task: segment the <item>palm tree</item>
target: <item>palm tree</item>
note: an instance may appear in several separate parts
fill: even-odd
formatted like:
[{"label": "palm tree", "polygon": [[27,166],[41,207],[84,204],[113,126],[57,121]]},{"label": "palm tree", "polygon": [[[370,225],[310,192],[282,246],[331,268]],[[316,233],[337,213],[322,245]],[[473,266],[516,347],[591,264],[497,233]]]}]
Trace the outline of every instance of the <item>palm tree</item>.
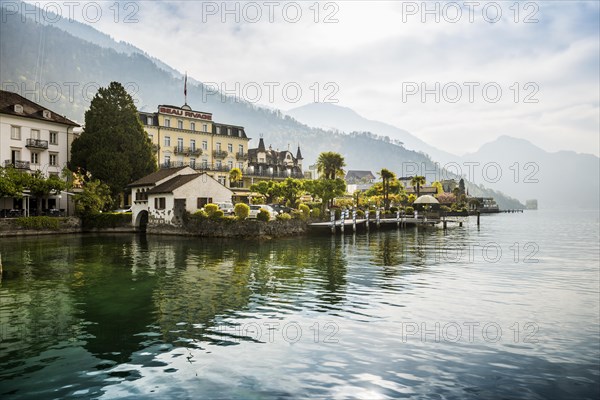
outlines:
[{"label": "palm tree", "polygon": [[393,172],[387,169],[383,168],[379,173],[382,180],[383,197],[384,203],[384,208],[389,210],[389,199],[390,185],[391,181],[395,180],[396,176]]},{"label": "palm tree", "polygon": [[230,185],[232,188],[236,183],[241,181],[243,177],[242,172],[239,168],[234,168],[230,171],[229,175]]},{"label": "palm tree", "polygon": [[346,165],[343,156],[338,153],[332,152],[322,152],[319,156],[317,162],[317,168],[319,172],[324,179],[331,179],[342,178],[345,173],[343,169]]},{"label": "palm tree", "polygon": [[421,185],[425,185],[426,181],[424,176],[415,176],[413,177],[412,177],[410,182],[412,186],[416,187],[416,191],[417,199],[420,195],[420,189]]}]

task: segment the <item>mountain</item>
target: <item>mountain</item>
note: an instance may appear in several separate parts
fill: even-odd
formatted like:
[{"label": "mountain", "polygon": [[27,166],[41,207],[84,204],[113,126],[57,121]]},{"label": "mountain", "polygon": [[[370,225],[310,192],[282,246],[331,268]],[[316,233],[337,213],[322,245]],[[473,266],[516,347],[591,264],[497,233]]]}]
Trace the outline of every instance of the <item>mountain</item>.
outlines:
[{"label": "mountain", "polygon": [[[183,105],[183,82],[181,74],[161,61],[154,59],[126,44],[115,42],[109,37],[88,26],[67,25],[72,32],[85,36],[86,41],[52,24],[44,25],[16,14],[6,16],[0,23],[0,79],[3,89],[15,91],[59,113],[79,122],[84,122],[84,113],[98,87],[105,87],[112,81],[120,81],[130,93],[140,110],[155,111],[159,104]],[[215,121],[245,126],[248,135],[254,138],[249,145],[256,146],[260,136],[264,137],[266,144],[280,149],[301,147],[306,166],[314,162],[322,151],[336,151],[344,155],[348,169],[367,169],[375,172],[385,167],[402,175],[407,166],[417,166],[421,170],[435,171],[438,176],[443,176],[427,155],[409,149],[377,132],[362,132],[354,128],[350,134],[310,127],[279,111],[261,107],[220,94],[210,94],[205,86],[190,79],[188,83],[188,102],[193,109],[212,112]],[[501,194],[467,183],[470,193],[494,196],[503,208],[516,208],[521,206],[519,202]]]},{"label": "mountain", "polygon": [[362,131],[375,132],[379,135],[401,141],[405,148],[428,154],[432,159],[442,163],[446,163],[457,159],[457,156],[436,148],[428,144],[407,131],[386,123],[367,119],[349,108],[330,103],[312,103],[306,105],[291,109],[285,112],[289,115],[309,126],[329,130],[337,130],[345,132],[358,131]]},{"label": "mountain", "polygon": [[[485,184],[485,186],[510,193],[523,201],[527,199],[538,199],[540,208],[562,208],[569,207],[589,209],[597,209],[599,205],[600,158],[590,154],[579,154],[571,151],[547,152],[526,140],[507,136],[502,136],[494,141],[483,145],[477,152],[462,157],[463,162],[475,162],[473,176],[469,177],[472,182]],[[496,171],[500,171],[502,176],[497,176]]]}]

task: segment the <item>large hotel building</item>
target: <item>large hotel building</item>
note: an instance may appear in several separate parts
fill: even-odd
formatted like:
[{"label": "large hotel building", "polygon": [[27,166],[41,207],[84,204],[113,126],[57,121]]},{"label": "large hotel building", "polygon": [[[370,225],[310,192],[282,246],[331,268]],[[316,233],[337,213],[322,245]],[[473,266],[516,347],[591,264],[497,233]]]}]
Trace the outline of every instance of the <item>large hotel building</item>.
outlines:
[{"label": "large hotel building", "polygon": [[242,126],[214,122],[211,113],[193,110],[186,104],[181,107],[166,105],[160,105],[157,112],[151,113],[139,111],[139,115],[145,129],[154,146],[160,168],[188,166],[207,173],[225,186],[232,187],[228,172],[237,167],[242,171],[243,181],[233,186],[248,188],[255,180],[282,179],[289,177],[302,178],[302,158],[299,146],[295,155],[288,150],[280,151],[266,148],[261,137],[257,149],[248,149],[250,139]]}]

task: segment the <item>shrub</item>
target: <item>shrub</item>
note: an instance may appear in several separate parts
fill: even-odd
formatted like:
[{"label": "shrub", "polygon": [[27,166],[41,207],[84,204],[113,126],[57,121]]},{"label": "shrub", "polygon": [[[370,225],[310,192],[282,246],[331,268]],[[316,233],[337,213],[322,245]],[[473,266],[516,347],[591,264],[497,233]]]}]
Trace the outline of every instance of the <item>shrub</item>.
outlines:
[{"label": "shrub", "polygon": [[197,210],[193,215],[200,218],[208,218],[208,215],[206,211],[204,210]]},{"label": "shrub", "polygon": [[287,213],[282,213],[278,215],[277,215],[276,219],[284,221],[291,220],[291,215]]},{"label": "shrub", "polygon": [[398,212],[398,207],[390,207],[389,211],[394,214],[396,214],[397,210]]},{"label": "shrub", "polygon": [[373,210],[369,210],[369,215],[370,219],[374,219],[376,216],[376,210],[372,209]]},{"label": "shrub", "polygon": [[410,215],[414,214],[414,208],[412,206],[409,206],[405,207],[405,210],[407,215]]},{"label": "shrub", "polygon": [[447,206],[443,205],[440,208],[441,211],[446,213],[451,211],[451,208]]},{"label": "shrub", "polygon": [[207,204],[204,206],[204,210],[210,218],[217,210],[218,212],[219,208],[216,204],[209,203],[211,204]]},{"label": "shrub", "polygon": [[338,220],[341,218],[341,211],[338,207],[338,209],[335,209],[335,219]]},{"label": "shrub", "polygon": [[321,217],[321,209],[316,207],[312,209],[312,217],[317,219]]},{"label": "shrub", "polygon": [[310,209],[307,205],[303,204],[300,204],[299,209],[299,210],[302,214],[303,220],[307,220],[310,216]]},{"label": "shrub", "polygon": [[209,218],[213,220],[218,220],[223,218],[224,216],[224,212],[220,209],[216,211],[209,215]]},{"label": "shrub", "polygon": [[257,215],[257,220],[267,222],[270,220],[270,215],[269,211],[263,208],[262,207],[259,211],[259,212]]},{"label": "shrub", "polygon": [[248,205],[243,203],[239,203],[235,205],[234,209],[234,213],[238,220],[243,220],[247,219],[249,215],[250,209]]},{"label": "shrub", "polygon": [[[32,217],[21,217],[16,219],[16,224],[21,227],[26,229],[39,230],[58,230],[59,228],[60,222],[59,218],[56,218],[44,216],[34,216]],[[131,213],[129,217],[131,219]]]},{"label": "shrub", "polygon": [[294,209],[294,210],[291,211],[291,214],[290,214],[293,219],[304,219],[304,214],[299,210]]},{"label": "shrub", "polygon": [[361,218],[361,219],[365,217],[365,213],[364,211],[359,209],[358,211],[357,209],[357,218]]}]

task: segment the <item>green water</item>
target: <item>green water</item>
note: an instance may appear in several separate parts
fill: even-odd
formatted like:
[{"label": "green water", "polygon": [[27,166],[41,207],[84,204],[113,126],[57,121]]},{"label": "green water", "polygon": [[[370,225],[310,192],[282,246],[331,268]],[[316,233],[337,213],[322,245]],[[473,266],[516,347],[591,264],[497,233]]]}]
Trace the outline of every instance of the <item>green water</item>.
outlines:
[{"label": "green water", "polygon": [[484,217],[479,231],[473,222],[450,231],[414,229],[332,237],[328,235],[261,242],[130,235],[107,236],[85,235],[1,239],[0,244],[4,270],[0,284],[0,397],[5,398],[363,398],[434,397],[457,398],[597,398],[599,394],[598,213],[553,213],[542,212]]}]

